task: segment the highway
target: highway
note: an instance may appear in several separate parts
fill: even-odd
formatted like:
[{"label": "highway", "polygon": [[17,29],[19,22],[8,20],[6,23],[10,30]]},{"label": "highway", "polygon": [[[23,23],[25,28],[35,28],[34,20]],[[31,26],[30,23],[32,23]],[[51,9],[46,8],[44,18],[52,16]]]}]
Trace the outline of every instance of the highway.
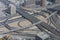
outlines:
[{"label": "highway", "polygon": [[[44,22],[41,22],[41,23],[36,25],[39,29],[43,29],[44,30],[44,29],[47,29],[50,32],[56,35],[55,35],[60,37],[60,31],[57,30],[57,29],[55,29],[55,28],[49,25],[47,23]],[[19,14],[22,15],[25,18],[32,22],[33,24],[42,20],[37,19],[37,18],[29,14],[27,12],[25,12],[23,8],[19,8],[19,7],[17,7],[17,10]],[[8,2],[8,1],[5,1]],[[43,28],[45,28],[43,29]],[[4,3],[4,2],[3,3]]]}]

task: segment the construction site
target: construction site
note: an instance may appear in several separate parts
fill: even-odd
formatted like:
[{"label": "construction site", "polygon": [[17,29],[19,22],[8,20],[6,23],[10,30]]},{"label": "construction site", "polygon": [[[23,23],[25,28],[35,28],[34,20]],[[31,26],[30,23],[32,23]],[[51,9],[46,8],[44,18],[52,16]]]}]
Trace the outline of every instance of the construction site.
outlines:
[{"label": "construction site", "polygon": [[0,0],[0,40],[60,40],[60,0]]}]

